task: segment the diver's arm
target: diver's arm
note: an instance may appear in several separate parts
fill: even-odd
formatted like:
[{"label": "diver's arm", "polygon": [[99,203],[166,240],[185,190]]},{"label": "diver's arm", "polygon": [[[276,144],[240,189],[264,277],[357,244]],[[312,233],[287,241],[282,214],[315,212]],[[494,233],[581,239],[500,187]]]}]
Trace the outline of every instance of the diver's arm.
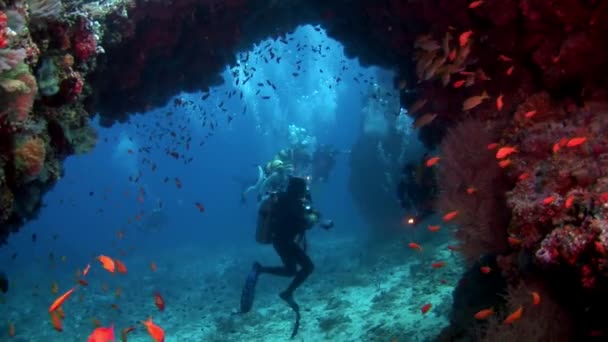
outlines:
[{"label": "diver's arm", "polygon": [[308,207],[307,211],[308,229],[310,229],[316,225],[319,224],[321,228],[328,230],[334,226],[334,224],[332,220],[321,220],[322,215],[319,211],[314,209],[310,207]]}]

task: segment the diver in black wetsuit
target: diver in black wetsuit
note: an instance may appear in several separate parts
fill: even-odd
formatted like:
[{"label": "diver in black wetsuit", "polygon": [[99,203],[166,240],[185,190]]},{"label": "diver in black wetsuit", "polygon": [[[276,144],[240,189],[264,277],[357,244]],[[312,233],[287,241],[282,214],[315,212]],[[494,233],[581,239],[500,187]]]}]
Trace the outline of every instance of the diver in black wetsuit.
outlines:
[{"label": "diver in black wetsuit", "polygon": [[6,293],[8,290],[8,280],[6,276],[3,272],[0,271],[0,291],[3,291],[1,292]]},{"label": "diver in black wetsuit", "polygon": [[[316,224],[320,222],[321,214],[310,206],[310,196],[305,178],[291,177],[286,191],[277,194],[277,199],[272,210],[272,243],[274,248],[283,262],[283,266],[273,267],[262,266],[256,262],[254,267],[260,274],[264,273],[287,277],[294,277],[287,289],[281,293],[280,297],[288,303],[297,312],[299,308],[293,298],[293,293],[307,278],[313,272],[314,266],[305,249],[300,246],[298,241],[303,241],[305,231],[311,228]],[[334,225],[330,219],[320,224],[324,229],[330,229]]]}]

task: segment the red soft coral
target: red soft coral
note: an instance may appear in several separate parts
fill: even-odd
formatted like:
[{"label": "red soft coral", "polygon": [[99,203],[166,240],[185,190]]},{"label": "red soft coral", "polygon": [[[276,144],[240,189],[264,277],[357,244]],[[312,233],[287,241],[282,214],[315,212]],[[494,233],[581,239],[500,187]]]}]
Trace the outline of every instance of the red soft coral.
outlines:
[{"label": "red soft coral", "polygon": [[[505,208],[503,199],[495,195],[505,189],[500,180],[501,172],[497,164],[493,153],[486,148],[493,141],[483,124],[477,121],[466,121],[449,130],[441,145],[442,156],[437,178],[441,191],[438,202],[439,208],[443,212],[458,210],[459,214],[453,221],[459,226],[456,235],[462,246],[461,250],[467,259],[472,261],[477,260],[479,256],[488,253],[501,253],[508,249],[506,230]],[[467,192],[469,188],[476,190]]]}]

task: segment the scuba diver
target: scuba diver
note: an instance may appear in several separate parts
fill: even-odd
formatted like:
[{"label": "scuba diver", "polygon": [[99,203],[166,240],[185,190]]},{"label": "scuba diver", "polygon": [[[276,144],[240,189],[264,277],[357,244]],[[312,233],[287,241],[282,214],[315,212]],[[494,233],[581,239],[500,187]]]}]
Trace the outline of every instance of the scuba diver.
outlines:
[{"label": "scuba diver", "polygon": [[313,154],[312,161],[312,172],[311,176],[313,182],[327,182],[329,175],[331,171],[335,165],[336,158],[340,151],[337,150],[327,145],[322,145],[317,148]]},{"label": "scuba diver", "polygon": [[4,272],[0,271],[0,290],[4,293],[6,293],[8,290],[9,285],[8,283],[8,279]]},{"label": "scuba diver", "polygon": [[292,283],[278,295],[296,312],[296,323],[291,337],[296,335],[299,325],[299,306],[293,298],[293,293],[308,277],[313,272],[314,266],[310,258],[306,253],[305,242],[305,232],[317,224],[327,230],[333,227],[333,222],[329,220],[321,221],[321,213],[311,207],[311,199],[306,180],[299,177],[290,177],[286,191],[270,194],[262,202],[259,210],[256,234],[256,240],[263,244],[272,244],[275,250],[282,260],[283,265],[274,267],[264,266],[255,261],[247,280],[241,298],[241,314],[249,311],[253,304],[255,285],[260,274],[269,274],[286,277],[293,277]]},{"label": "scuba diver", "polygon": [[411,162],[404,165],[397,188],[397,196],[402,208],[408,210],[413,210],[412,214],[408,215],[408,224],[416,224],[428,216],[434,213],[433,205],[437,194],[437,189],[435,176],[433,168],[426,167],[425,162],[427,155],[424,155],[421,162],[417,165]]}]

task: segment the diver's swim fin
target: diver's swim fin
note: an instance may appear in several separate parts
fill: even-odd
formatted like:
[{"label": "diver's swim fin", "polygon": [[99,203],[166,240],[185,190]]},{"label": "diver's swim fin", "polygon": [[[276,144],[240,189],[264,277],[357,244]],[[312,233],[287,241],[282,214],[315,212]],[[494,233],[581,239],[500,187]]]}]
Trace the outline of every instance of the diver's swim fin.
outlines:
[{"label": "diver's swim fin", "polygon": [[244,286],[242,292],[240,304],[240,313],[246,313],[250,311],[253,305],[255,294],[255,289],[261,266],[259,263],[255,262],[251,270],[248,275]]}]

